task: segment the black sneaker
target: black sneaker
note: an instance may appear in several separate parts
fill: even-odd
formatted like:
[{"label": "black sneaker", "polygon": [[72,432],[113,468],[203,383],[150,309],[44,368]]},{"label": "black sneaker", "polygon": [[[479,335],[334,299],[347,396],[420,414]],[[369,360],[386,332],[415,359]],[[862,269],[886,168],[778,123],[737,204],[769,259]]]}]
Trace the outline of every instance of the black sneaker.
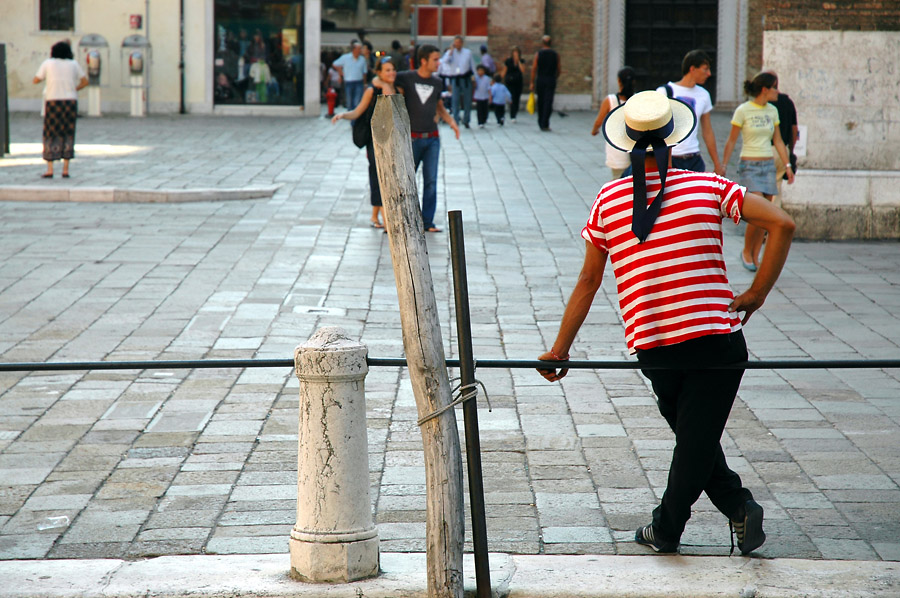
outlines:
[{"label": "black sneaker", "polygon": [[661,553],[676,553],[678,548],[678,543],[666,541],[656,538],[654,532],[652,524],[637,529],[635,535],[635,541],[640,544],[649,546],[655,551]]},{"label": "black sneaker", "polygon": [[744,506],[742,519],[738,520],[729,520],[729,524],[734,533],[732,539],[731,554],[733,554],[734,548],[734,538],[736,535],[737,541],[737,546],[743,556],[759,548],[767,539],[762,527],[764,510],[760,505],[751,499],[746,502]]}]

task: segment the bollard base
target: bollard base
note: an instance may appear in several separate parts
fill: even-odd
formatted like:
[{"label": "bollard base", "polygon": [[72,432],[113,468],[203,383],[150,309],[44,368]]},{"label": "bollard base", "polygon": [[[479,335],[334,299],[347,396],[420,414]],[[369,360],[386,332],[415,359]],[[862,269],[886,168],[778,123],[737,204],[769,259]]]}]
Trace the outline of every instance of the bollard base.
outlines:
[{"label": "bollard base", "polygon": [[291,538],[289,542],[291,567],[290,576],[295,580],[314,583],[345,583],[379,575],[379,541],[378,536],[360,541],[327,543],[302,541]]}]

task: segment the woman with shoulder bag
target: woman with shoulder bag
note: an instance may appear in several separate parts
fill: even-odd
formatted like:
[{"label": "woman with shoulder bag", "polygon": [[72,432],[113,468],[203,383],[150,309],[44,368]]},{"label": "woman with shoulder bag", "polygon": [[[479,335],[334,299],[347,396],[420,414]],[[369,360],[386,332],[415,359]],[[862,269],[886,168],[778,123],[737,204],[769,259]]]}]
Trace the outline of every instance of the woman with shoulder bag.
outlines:
[{"label": "woman with shoulder bag", "polygon": [[[332,124],[343,119],[354,121],[363,117],[365,126],[370,127],[371,117],[374,110],[377,95],[395,95],[394,83],[396,79],[397,72],[389,56],[385,56],[376,63],[375,71],[380,81],[381,90],[371,85],[366,88],[358,105],[354,110],[337,114],[332,119]],[[374,228],[385,228],[380,218],[382,211],[382,203],[377,173],[374,149],[370,129],[365,146],[369,167],[368,171],[369,177],[372,212],[370,226]]]}]

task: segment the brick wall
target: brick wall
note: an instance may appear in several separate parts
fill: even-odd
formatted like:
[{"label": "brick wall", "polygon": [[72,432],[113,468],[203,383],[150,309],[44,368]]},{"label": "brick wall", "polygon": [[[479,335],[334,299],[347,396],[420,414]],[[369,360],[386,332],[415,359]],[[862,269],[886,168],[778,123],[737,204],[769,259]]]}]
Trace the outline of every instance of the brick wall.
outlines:
[{"label": "brick wall", "polygon": [[746,66],[748,78],[753,76],[763,68],[763,34],[766,18],[766,0],[748,0],[748,20],[747,51]]},{"label": "brick wall", "polygon": [[900,1],[896,0],[867,1],[859,0],[765,0],[765,30],[832,30],[855,31],[900,31]]},{"label": "brick wall", "polygon": [[[546,4],[545,0],[493,0],[489,3],[488,34],[488,42],[491,54],[499,64],[510,55],[512,46],[516,45],[520,47],[524,61],[529,64],[534,52],[540,48],[540,38],[544,34]],[[530,72],[529,70],[526,74],[526,82]]]},{"label": "brick wall", "polygon": [[561,94],[591,94],[593,72],[594,16],[595,0],[547,0],[546,17],[546,29],[553,39],[553,47],[561,56],[563,75],[558,83],[556,93]]}]

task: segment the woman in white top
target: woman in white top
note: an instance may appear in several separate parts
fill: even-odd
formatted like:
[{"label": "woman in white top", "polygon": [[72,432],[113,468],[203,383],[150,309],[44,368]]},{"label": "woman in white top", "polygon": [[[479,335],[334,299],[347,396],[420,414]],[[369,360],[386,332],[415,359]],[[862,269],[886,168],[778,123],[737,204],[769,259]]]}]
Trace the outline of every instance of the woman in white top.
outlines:
[{"label": "woman in white top", "polygon": [[46,81],[44,94],[45,108],[43,135],[43,159],[47,161],[48,169],[41,177],[46,178],[53,178],[53,161],[63,159],[62,177],[69,178],[69,160],[74,157],[75,126],[77,113],[77,92],[88,85],[88,80],[82,68],[74,58],[70,45],[63,41],[54,45],[51,50],[51,58],[43,62],[33,80],[34,85]]},{"label": "woman in white top", "polygon": [[[634,93],[634,82],[635,72],[631,67],[626,66],[619,70],[617,74],[619,89],[618,94],[610,94],[602,103],[590,134],[596,137],[607,115],[611,110],[627,101]],[[631,164],[629,154],[621,151],[606,143],[606,164],[612,172],[613,179],[618,179]]]}]

